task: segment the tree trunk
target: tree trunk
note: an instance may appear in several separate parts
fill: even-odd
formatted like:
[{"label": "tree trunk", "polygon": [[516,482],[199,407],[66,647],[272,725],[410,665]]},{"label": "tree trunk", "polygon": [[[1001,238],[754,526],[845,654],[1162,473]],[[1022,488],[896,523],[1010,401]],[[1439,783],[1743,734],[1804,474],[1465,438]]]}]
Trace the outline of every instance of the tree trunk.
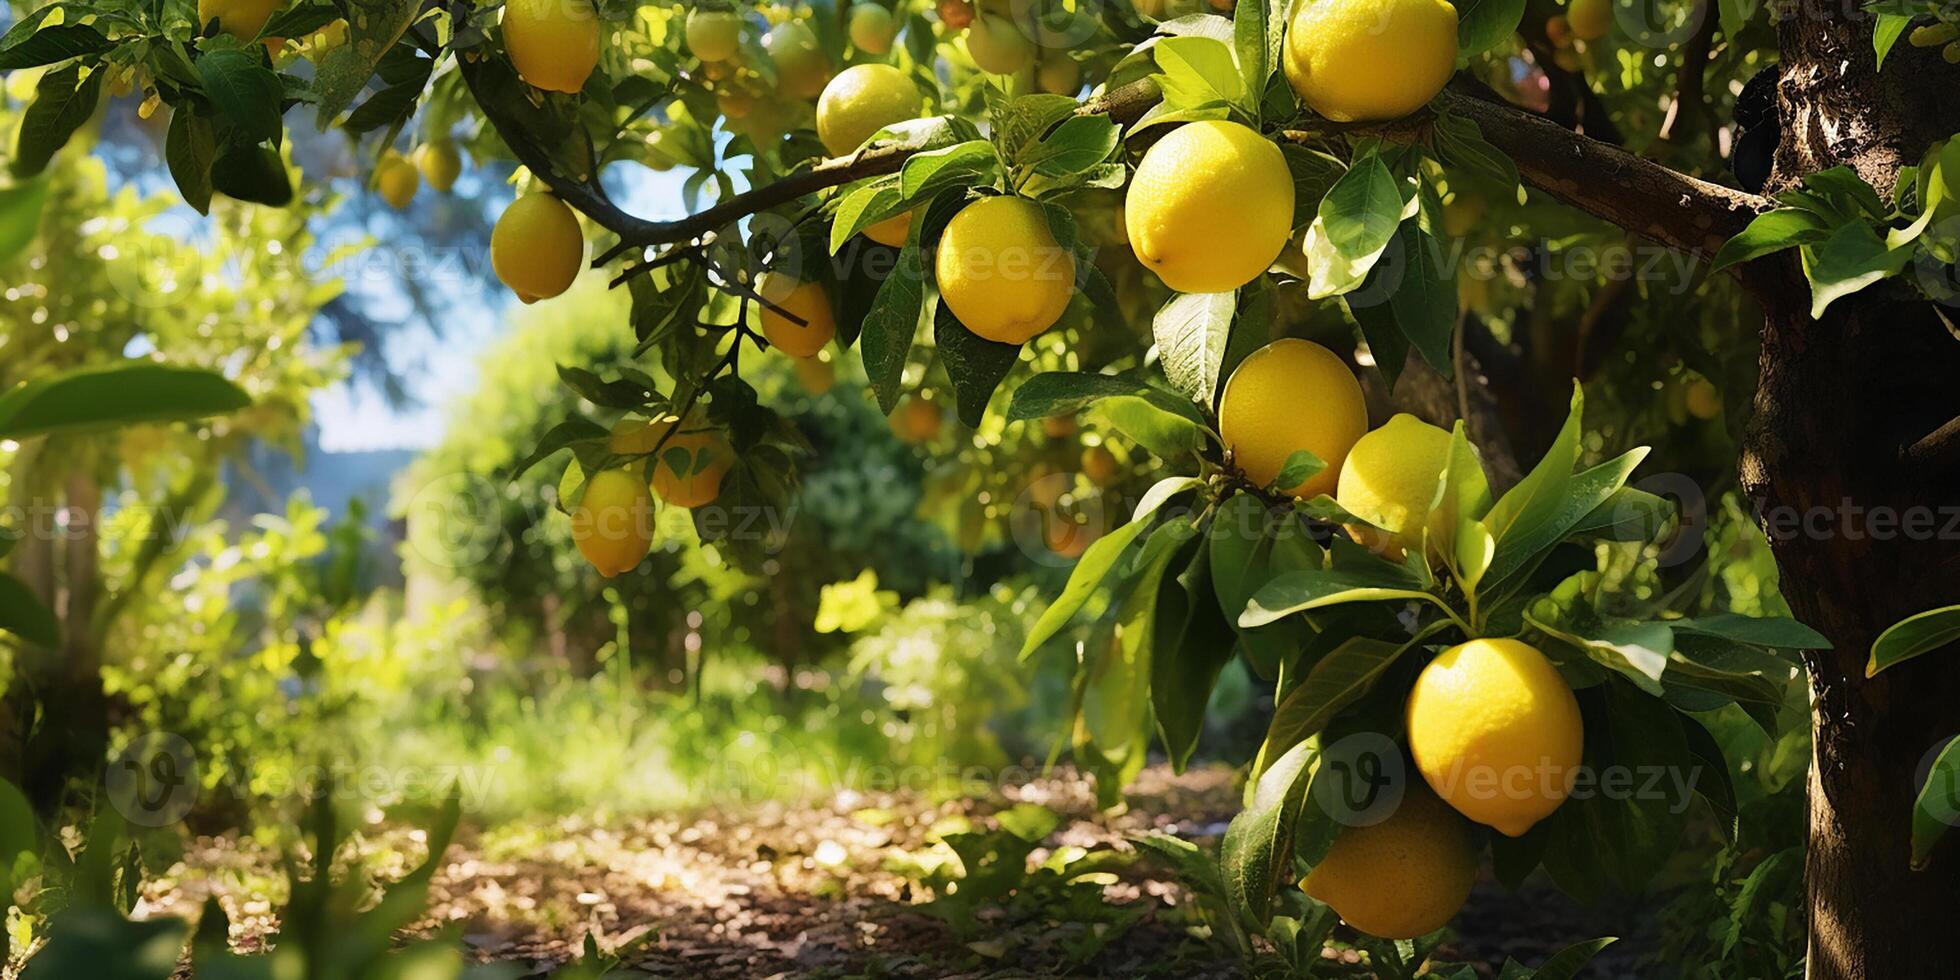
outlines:
[{"label": "tree trunk", "polygon": [[[1950,840],[1923,871],[1909,867],[1911,813],[1922,765],[1960,724],[1960,649],[1938,652],[1869,679],[1863,673],[1873,638],[1892,622],[1925,609],[1960,601],[1960,525],[1960,467],[1904,451],[1960,414],[1960,342],[1948,333],[1932,306],[1893,282],[1837,302],[1820,322],[1809,317],[1809,292],[1794,259],[1753,270],[1752,291],[1766,303],[1760,385],[1742,459],[1743,484],[1759,507],[1793,612],[1835,645],[1807,656],[1813,694],[1813,757],[1806,883],[1811,978],[1914,978],[1952,975],[1948,939],[1960,931],[1960,849]],[[1875,71],[1869,17],[1854,21],[1837,8],[1808,7],[1779,25],[1784,68],[1779,96],[1783,135],[1770,191],[1786,189],[1807,173],[1846,164],[1885,194],[1901,165],[1916,163],[1932,141],[1960,129],[1960,79],[1933,54],[1898,45],[1881,74]]]}]

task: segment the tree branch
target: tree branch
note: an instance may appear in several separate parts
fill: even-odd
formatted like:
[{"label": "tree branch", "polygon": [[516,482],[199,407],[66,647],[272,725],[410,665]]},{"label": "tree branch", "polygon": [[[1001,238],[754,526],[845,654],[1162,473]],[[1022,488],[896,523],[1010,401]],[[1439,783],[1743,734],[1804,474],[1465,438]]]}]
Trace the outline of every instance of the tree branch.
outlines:
[{"label": "tree branch", "polygon": [[1476,122],[1487,140],[1513,158],[1526,182],[1581,210],[1643,238],[1709,260],[1726,240],[1741,232],[1757,214],[1774,206],[1768,199],[1689,176],[1507,105],[1446,91],[1438,102],[1450,111]]}]

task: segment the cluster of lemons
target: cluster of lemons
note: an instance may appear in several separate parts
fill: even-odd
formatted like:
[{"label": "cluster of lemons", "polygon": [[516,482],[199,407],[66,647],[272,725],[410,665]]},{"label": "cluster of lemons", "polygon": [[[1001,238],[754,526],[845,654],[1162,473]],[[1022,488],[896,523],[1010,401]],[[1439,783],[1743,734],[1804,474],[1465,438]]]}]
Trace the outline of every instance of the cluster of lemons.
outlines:
[{"label": "cluster of lemons", "polygon": [[[1421,671],[1405,706],[1408,742],[1423,783],[1412,783],[1394,813],[1380,823],[1346,830],[1302,885],[1359,930],[1386,938],[1413,938],[1441,928],[1465,902],[1475,875],[1477,854],[1466,818],[1516,838],[1561,805],[1583,758],[1583,727],[1575,694],[1540,650],[1515,639],[1476,639],[1444,651]],[[1220,432],[1243,474],[1258,485],[1272,485],[1293,453],[1309,450],[1328,466],[1285,492],[1303,499],[1329,493],[1347,511],[1372,526],[1350,528],[1358,542],[1393,559],[1418,550],[1433,562],[1458,516],[1438,502],[1452,443],[1451,433],[1402,413],[1370,432],[1362,391],[1354,375],[1334,352],[1303,339],[1282,339],[1251,354],[1234,370],[1220,399]]]}]

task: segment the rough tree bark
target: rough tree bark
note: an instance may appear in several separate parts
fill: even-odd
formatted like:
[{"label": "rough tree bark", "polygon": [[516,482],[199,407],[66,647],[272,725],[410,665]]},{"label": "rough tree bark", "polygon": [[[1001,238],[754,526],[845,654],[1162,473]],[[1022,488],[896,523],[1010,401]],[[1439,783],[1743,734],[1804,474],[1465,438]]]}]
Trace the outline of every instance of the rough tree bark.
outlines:
[{"label": "rough tree bark", "polygon": [[[1949,334],[1932,306],[1891,285],[1835,303],[1820,322],[1809,317],[1807,288],[1792,259],[1750,270],[1751,289],[1766,305],[1760,381],[1742,465],[1743,484],[1762,509],[1786,595],[1798,617],[1830,638],[1835,649],[1810,654],[1814,740],[1806,885],[1810,938],[1808,975],[1819,978],[1914,978],[1952,975],[1948,939],[1960,930],[1960,848],[1947,843],[1924,870],[1909,869],[1910,813],[1927,753],[1960,731],[1960,664],[1949,649],[1867,679],[1863,670],[1875,635],[1905,615],[1960,601],[1960,528],[1949,526],[1960,503],[1960,473],[1950,445],[1943,454],[1906,451],[1960,414],[1960,341]],[[1814,4],[1778,25],[1784,68],[1779,96],[1783,135],[1770,190],[1785,188],[1807,173],[1847,164],[1876,187],[1888,191],[1900,166],[1916,162],[1932,141],[1960,130],[1960,75],[1927,52],[1898,45],[1880,74],[1874,68],[1870,17]]]}]

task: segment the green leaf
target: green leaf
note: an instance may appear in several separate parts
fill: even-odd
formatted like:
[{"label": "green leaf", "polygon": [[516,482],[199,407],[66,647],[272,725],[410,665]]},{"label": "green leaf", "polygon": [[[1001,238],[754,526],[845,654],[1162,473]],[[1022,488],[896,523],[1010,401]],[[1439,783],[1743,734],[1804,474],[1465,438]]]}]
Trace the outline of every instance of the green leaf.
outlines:
[{"label": "green leaf", "polygon": [[34,178],[0,190],[0,268],[23,252],[32,242],[39,229],[40,220],[48,193],[48,181]]},{"label": "green leaf", "polygon": [[5,779],[0,779],[0,881],[8,880],[10,871],[20,856],[38,853],[39,845],[36,830],[38,823],[31,805],[19,789]]},{"label": "green leaf", "polygon": [[[1454,377],[1453,343],[1458,315],[1458,294],[1454,271],[1448,264],[1439,241],[1415,222],[1406,222],[1399,227],[1396,242],[1370,271],[1362,287],[1344,297],[1371,344],[1382,331],[1378,322],[1371,328],[1369,320],[1378,320],[1383,309],[1407,344],[1391,344],[1384,355],[1413,346],[1430,366],[1446,378]],[[1390,369],[1378,362],[1386,379]]]},{"label": "green leaf", "polygon": [[1471,58],[1506,42],[1517,30],[1526,7],[1525,0],[1465,0],[1459,8],[1458,43],[1458,65],[1464,65]]},{"label": "green leaf", "polygon": [[1152,625],[1151,698],[1159,733],[1175,770],[1183,772],[1203,730],[1207,708],[1219,675],[1232,658],[1235,637],[1231,623],[1218,606],[1212,582],[1208,541],[1195,541],[1181,574],[1163,579],[1156,605],[1156,620]]},{"label": "green leaf", "polygon": [[561,451],[581,443],[596,443],[608,440],[609,430],[587,419],[575,417],[553,426],[539,441],[532,452],[512,466],[507,476],[508,481],[513,482],[534,466]]},{"label": "green leaf", "polygon": [[989,340],[976,335],[959,322],[947,303],[940,302],[934,320],[934,336],[938,355],[953,385],[958,417],[967,426],[977,428],[983,419],[987,404],[1020,355],[1021,346]]},{"label": "green leaf", "polygon": [[20,580],[0,572],[0,630],[11,633],[32,643],[45,647],[56,647],[60,641],[59,622],[53,613]]},{"label": "green leaf", "polygon": [[1325,152],[1285,142],[1280,147],[1294,182],[1295,192],[1295,211],[1292,223],[1295,227],[1312,222],[1320,204],[1328,192],[1348,169],[1340,159]]},{"label": "green leaf", "polygon": [[1287,752],[1262,774],[1245,809],[1229,823],[1221,847],[1221,866],[1229,902],[1244,922],[1262,930],[1271,918],[1271,903],[1284,867],[1290,858],[1297,818],[1303,805],[1307,784],[1319,755],[1317,743],[1306,740]]},{"label": "green leaf", "polygon": [[1263,745],[1259,752],[1259,758],[1273,758],[1324,730],[1339,712],[1365,695],[1380,676],[1417,642],[1413,640],[1400,645],[1359,636],[1350,638],[1321,657],[1299,684],[1286,694],[1276,709]]},{"label": "green leaf", "polygon": [[1395,178],[1378,154],[1371,151],[1356,159],[1322,199],[1315,220],[1309,228],[1305,249],[1311,270],[1309,298],[1318,299],[1345,293],[1359,287],[1396,234],[1404,216],[1405,204]]},{"label": "green leaf", "polygon": [[1677,713],[1688,748],[1701,770],[1695,784],[1696,793],[1710,806],[1725,841],[1733,842],[1738,832],[1738,817],[1739,811],[1729,765],[1719,744],[1705,726],[1691,716]]},{"label": "green leaf", "polygon": [[1521,181],[1515,162],[1506,154],[1487,141],[1475,121],[1446,111],[1436,113],[1433,130],[1437,150],[1446,165],[1475,180],[1489,185],[1503,197],[1514,198]]},{"label": "green leaf", "polygon": [[253,143],[276,141],[282,132],[280,107],[283,89],[277,75],[262,64],[256,51],[238,48],[224,48],[205,53],[197,59],[195,66],[207,94],[220,113]]},{"label": "green leaf", "polygon": [[[1484,580],[1494,589],[1509,583],[1513,578],[1535,566],[1549,548],[1568,537],[1574,528],[1618,492],[1649,451],[1644,446],[1568,478],[1556,495],[1539,496],[1526,504],[1502,535],[1490,520],[1497,550]],[[1492,513],[1503,507],[1505,501],[1499,501]],[[1552,461],[1557,449],[1546,458]]]},{"label": "green leaf", "polygon": [[1236,292],[1175,294],[1158,312],[1153,321],[1153,333],[1165,377],[1173,387],[1196,403],[1208,405],[1213,402],[1236,308]]},{"label": "green leaf", "polygon": [[1629,487],[1621,487],[1572,528],[1568,536],[1591,536],[1614,541],[1650,541],[1674,514],[1674,505],[1665,498]]},{"label": "green leaf", "polygon": [[1198,485],[1199,481],[1192,477],[1172,477],[1159,482],[1145,494],[1130,522],[1103,536],[1090,545],[1078,561],[1062,593],[1048,608],[1030,629],[1019,654],[1020,659],[1025,660],[1063,628],[1099,588],[1115,567],[1119,559],[1150,524],[1150,519],[1163,504],[1176,495]]},{"label": "green leaf", "polygon": [[1913,17],[1896,14],[1879,14],[1875,20],[1873,40],[1876,59],[1875,68],[1881,70],[1889,52],[1910,27]]},{"label": "green leaf", "polygon": [[[1663,786],[1670,792],[1607,792],[1597,784],[1589,794],[1572,796],[1530,833],[1548,835],[1543,865],[1560,887],[1584,902],[1609,889],[1636,894],[1676,851],[1688,810],[1672,794],[1679,786]],[[1695,766],[1673,708],[1611,675],[1604,683],[1581,693],[1584,722],[1584,770],[1594,774],[1622,771],[1634,773],[1683,772]]]},{"label": "green leaf", "polygon": [[913,155],[905,162],[900,175],[900,193],[904,207],[910,207],[950,189],[971,187],[990,181],[999,173],[1000,159],[993,145],[985,140],[975,139],[946,148]]},{"label": "green leaf", "polygon": [[1287,457],[1282,466],[1277,477],[1273,480],[1270,489],[1298,486],[1326,469],[1326,462],[1308,450],[1296,450]]},{"label": "green leaf", "polygon": [[1960,604],[1926,611],[1907,618],[1889,627],[1874,641],[1866,671],[1866,677],[1875,676],[1881,671],[1902,662],[1960,641]]},{"label": "green leaf", "polygon": [[1569,945],[1555,953],[1536,969],[1532,975],[1533,980],[1573,980],[1586,965],[1603,949],[1619,940],[1615,937],[1602,937]]},{"label": "green leaf", "polygon": [[908,248],[900,251],[898,263],[879,289],[870,311],[864,319],[858,345],[865,370],[882,412],[890,413],[901,395],[903,370],[925,310],[925,274],[919,249]]},{"label": "green leaf", "polygon": [[1197,532],[1188,516],[1180,515],[1161,524],[1146,540],[1127,583],[1129,591],[1122,599],[1115,619],[1119,627],[1114,640],[1089,666],[1090,672],[1084,694],[1081,719],[1094,745],[1108,758],[1129,760],[1147,752],[1146,722],[1151,704],[1152,659],[1159,616],[1158,605],[1167,571],[1182,548]]},{"label": "green leaf", "polygon": [[44,72],[37,83],[35,100],[22,116],[11,168],[16,177],[30,177],[42,172],[54,156],[93,115],[99,102],[103,71],[99,68],[90,71],[86,79],[80,78],[81,62]]},{"label": "green leaf", "polygon": [[1231,47],[1219,40],[1198,36],[1163,37],[1151,50],[1160,74],[1154,76],[1163,94],[1163,105],[1168,110],[1201,108],[1220,105],[1236,107],[1252,118],[1256,118],[1257,108],[1241,76]]},{"label": "green leaf", "polygon": [[1916,869],[1923,867],[1940,839],[1960,820],[1960,737],[1948,741],[1935,759],[1916,799],[1912,815],[1912,866]]},{"label": "green leaf", "polygon": [[1554,626],[1534,611],[1525,613],[1525,621],[1533,627],[1578,649],[1594,662],[1619,673],[1647,693],[1658,696],[1664,692],[1660,681],[1674,647],[1673,633],[1665,624],[1649,622],[1605,621],[1590,618],[1563,626]]},{"label": "green leaf", "polygon": [[197,113],[191,105],[185,104],[173,110],[166,138],[165,157],[170,172],[185,202],[200,214],[208,214],[213,191],[212,170],[217,154],[215,129],[209,119]]},{"label": "green leaf", "polygon": [[1711,265],[1711,272],[1718,272],[1735,265],[1804,244],[1823,240],[1832,232],[1829,223],[1822,217],[1810,211],[1797,208],[1780,208],[1759,215],[1742,231],[1725,243],[1718,251]]},{"label": "green leaf", "polygon": [[850,238],[868,227],[899,212],[897,206],[901,198],[898,175],[886,175],[865,182],[846,193],[840,200],[832,219],[829,247],[832,254],[839,252]]},{"label": "green leaf", "polygon": [[1275,577],[1258,590],[1238,618],[1240,627],[1258,627],[1297,613],[1336,605],[1360,602],[1421,600],[1442,604],[1436,596],[1419,588],[1406,577],[1381,571],[1358,569],[1346,570],[1322,569],[1290,571]]},{"label": "green leaf", "polygon": [[1205,442],[1205,430],[1186,415],[1164,408],[1154,399],[1124,395],[1103,399],[1098,407],[1109,424],[1154,454],[1166,460],[1179,460],[1197,453]]},{"label": "green leaf", "polygon": [[991,114],[993,137],[1002,158],[1018,161],[1024,149],[1058,123],[1076,113],[1081,104],[1071,97],[1051,94],[1033,94],[1012,99],[992,107]]},{"label": "green leaf", "polygon": [[251,399],[238,387],[216,373],[144,362],[75,371],[20,384],[0,396],[0,438],[14,439],[60,431],[71,431],[148,422],[186,421],[233,412],[251,405]]},{"label": "green leaf", "polygon": [[1103,374],[1091,372],[1045,372],[1033,376],[1016,387],[1007,412],[1008,421],[1023,421],[1076,413],[1106,398],[1122,396],[1142,397],[1163,410],[1184,414],[1196,423],[1195,411],[1187,402],[1155,386],[1137,374]]},{"label": "green leaf", "polygon": [[[1268,18],[1276,15],[1270,0],[1237,0],[1233,12],[1233,52],[1237,61],[1244,90],[1250,93],[1260,93],[1265,90],[1267,80],[1276,67],[1274,56],[1275,43],[1281,32],[1268,25]],[[1283,19],[1284,5],[1276,14]]]},{"label": "green leaf", "polygon": [[319,99],[316,119],[322,131],[334,123],[370,83],[380,62],[387,57],[423,7],[419,0],[365,0],[361,5],[361,16],[350,18],[347,42],[327,52],[317,63],[315,86]]},{"label": "green leaf", "polygon": [[282,208],[293,199],[293,190],[289,175],[278,151],[267,145],[251,143],[241,138],[226,138],[225,130],[220,130],[220,150],[211,170],[212,190],[237,200]]},{"label": "green leaf", "polygon": [[183,919],[165,916],[139,921],[128,920],[106,905],[80,902],[49,921],[47,942],[21,970],[19,980],[60,980],[77,976],[105,980],[168,980],[172,975],[189,934]]},{"label": "green leaf", "polygon": [[1018,165],[1050,178],[1065,178],[1089,171],[1105,161],[1115,152],[1119,144],[1119,132],[1106,115],[1072,115],[1041,140],[1023,149],[1016,161]]},{"label": "green leaf", "polygon": [[1827,650],[1833,647],[1827,638],[1796,620],[1783,617],[1753,617],[1739,614],[1728,613],[1702,617],[1670,620],[1668,625],[1678,633],[1707,636],[1766,649],[1783,650]]},{"label": "green leaf", "polygon": [[84,24],[65,24],[39,30],[20,43],[0,49],[0,72],[50,65],[70,58],[100,54],[115,48],[115,43],[102,35],[95,27]]}]

